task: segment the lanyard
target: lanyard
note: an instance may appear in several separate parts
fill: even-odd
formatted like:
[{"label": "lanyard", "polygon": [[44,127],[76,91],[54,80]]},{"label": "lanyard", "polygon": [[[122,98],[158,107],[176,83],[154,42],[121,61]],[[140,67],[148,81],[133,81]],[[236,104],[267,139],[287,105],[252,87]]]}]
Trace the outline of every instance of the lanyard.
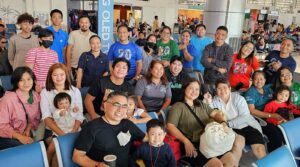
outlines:
[{"label": "lanyard", "polygon": [[162,146],[159,147],[156,158],[153,164],[152,153],[152,148],[150,144],[149,143],[150,153],[151,167],[155,167],[156,162],[159,156],[160,151],[161,147]]}]

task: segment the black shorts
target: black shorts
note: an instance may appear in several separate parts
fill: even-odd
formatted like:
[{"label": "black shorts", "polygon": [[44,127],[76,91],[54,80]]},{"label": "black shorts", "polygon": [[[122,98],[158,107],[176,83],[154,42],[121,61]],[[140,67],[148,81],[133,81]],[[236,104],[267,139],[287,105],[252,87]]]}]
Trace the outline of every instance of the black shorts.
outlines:
[{"label": "black shorts", "polygon": [[264,142],[262,134],[256,129],[250,126],[247,126],[247,127],[240,129],[233,129],[236,133],[244,137],[245,139],[245,143],[249,145],[256,144],[264,144]]},{"label": "black shorts", "polygon": [[[207,158],[201,153],[199,149],[199,144],[201,143],[193,143],[194,146],[197,150],[197,157],[193,158],[187,157],[185,157],[185,151],[184,144],[181,143],[181,154],[182,156],[180,160],[180,164],[183,166],[185,166],[200,167],[204,166],[207,162],[211,160],[213,158]],[[215,157],[219,159],[221,158],[221,157],[227,153],[227,152],[222,155]]]}]

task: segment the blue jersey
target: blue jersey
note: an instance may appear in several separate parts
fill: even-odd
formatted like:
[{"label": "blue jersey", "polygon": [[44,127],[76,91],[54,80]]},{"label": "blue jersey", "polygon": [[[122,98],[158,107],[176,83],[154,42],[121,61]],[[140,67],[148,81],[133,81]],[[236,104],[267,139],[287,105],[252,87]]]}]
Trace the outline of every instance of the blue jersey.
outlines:
[{"label": "blue jersey", "polygon": [[209,44],[211,44],[213,41],[213,39],[209,37],[204,37],[200,38],[196,36],[192,36],[191,41],[190,39],[190,44],[194,46],[196,50],[196,51],[193,61],[193,68],[198,71],[202,71],[203,73],[204,69],[204,68],[202,64],[200,63],[204,48]]},{"label": "blue jersey", "polygon": [[127,59],[130,63],[130,68],[126,77],[126,79],[130,79],[134,77],[136,73],[136,62],[140,60],[142,60],[142,56],[141,51],[138,46],[134,43],[130,41],[128,44],[122,44],[119,42],[114,43],[110,48],[108,53],[108,57],[109,61],[113,62],[115,59],[121,57]]}]

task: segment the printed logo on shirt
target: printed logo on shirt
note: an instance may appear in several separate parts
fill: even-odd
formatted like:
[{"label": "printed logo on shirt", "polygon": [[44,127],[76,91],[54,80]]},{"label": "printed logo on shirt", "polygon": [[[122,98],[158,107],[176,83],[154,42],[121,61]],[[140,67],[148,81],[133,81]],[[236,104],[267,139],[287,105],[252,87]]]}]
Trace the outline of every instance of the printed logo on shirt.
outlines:
[{"label": "printed logo on shirt", "polygon": [[178,83],[170,83],[171,90],[172,89],[181,89],[182,88],[182,84]]},{"label": "printed logo on shirt", "polygon": [[282,63],[278,60],[276,58],[272,58],[270,61],[270,63],[268,65],[269,70],[276,72],[275,71],[277,70],[273,69],[272,65],[276,62],[279,62],[280,63],[280,67]]},{"label": "printed logo on shirt", "polygon": [[297,102],[298,100],[298,94],[294,91],[292,91],[292,94],[291,99],[293,103]]},{"label": "printed logo on shirt", "polygon": [[169,46],[167,46],[163,48],[163,52],[162,55],[169,55],[170,54],[170,50],[171,50]]},{"label": "printed logo on shirt", "polygon": [[166,93],[166,87],[162,87],[161,89],[160,87],[160,92],[165,93]]},{"label": "printed logo on shirt", "polygon": [[242,64],[239,62],[235,62],[233,66],[233,73],[236,74],[240,74],[238,73],[242,74],[246,74],[247,70],[247,64],[246,63],[242,63]]},{"label": "printed logo on shirt", "polygon": [[132,53],[130,49],[128,49],[122,50],[124,49],[119,49],[118,52],[119,56],[117,57],[121,57],[126,59],[129,60],[132,58]]},{"label": "printed logo on shirt", "polygon": [[251,96],[246,96],[245,98],[247,102],[249,102],[253,100]]}]

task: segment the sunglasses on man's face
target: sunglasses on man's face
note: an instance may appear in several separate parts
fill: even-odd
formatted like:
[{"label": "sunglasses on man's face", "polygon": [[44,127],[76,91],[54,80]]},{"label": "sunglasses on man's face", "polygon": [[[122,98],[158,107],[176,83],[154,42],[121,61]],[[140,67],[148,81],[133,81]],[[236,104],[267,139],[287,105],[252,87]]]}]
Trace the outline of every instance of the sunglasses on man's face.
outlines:
[{"label": "sunglasses on man's face", "polygon": [[7,41],[1,41],[2,45],[3,44],[7,43]]}]

